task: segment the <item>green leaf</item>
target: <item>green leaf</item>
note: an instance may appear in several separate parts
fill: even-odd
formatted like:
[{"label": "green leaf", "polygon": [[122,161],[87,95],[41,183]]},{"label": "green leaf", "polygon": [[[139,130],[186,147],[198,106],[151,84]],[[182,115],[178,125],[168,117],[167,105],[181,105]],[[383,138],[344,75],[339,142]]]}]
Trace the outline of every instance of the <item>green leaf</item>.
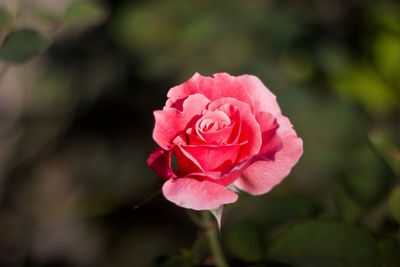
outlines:
[{"label": "green leaf", "polygon": [[72,24],[79,25],[80,27],[99,23],[103,21],[107,17],[108,13],[105,7],[97,2],[93,1],[73,1],[66,9],[64,15],[64,24]]},{"label": "green leaf", "polygon": [[12,24],[12,18],[7,11],[2,7],[0,7],[0,34],[8,30]]},{"label": "green leaf", "polygon": [[228,230],[226,237],[226,244],[229,251],[231,253],[238,258],[245,261],[256,261],[262,259],[264,252],[265,246],[263,234],[261,230],[254,224],[250,222],[242,222],[235,225]]},{"label": "green leaf", "polygon": [[0,48],[0,60],[4,61],[8,63],[23,63],[27,61],[34,56],[38,54],[48,48],[50,44],[50,40],[42,35],[38,32],[34,30],[30,29],[22,29],[10,33],[5,39],[3,43]]},{"label": "green leaf", "polygon": [[341,223],[325,220],[312,220],[295,225],[291,228],[279,236],[270,246],[267,252],[268,257],[277,261],[293,264],[297,266],[334,267],[351,267],[358,266],[369,267],[380,266],[381,261],[379,252],[373,239],[363,232],[351,226]]},{"label": "green leaf", "polygon": [[400,186],[398,186],[394,188],[390,195],[389,200],[389,207],[391,212],[393,216],[397,221],[399,224],[400,222]]}]

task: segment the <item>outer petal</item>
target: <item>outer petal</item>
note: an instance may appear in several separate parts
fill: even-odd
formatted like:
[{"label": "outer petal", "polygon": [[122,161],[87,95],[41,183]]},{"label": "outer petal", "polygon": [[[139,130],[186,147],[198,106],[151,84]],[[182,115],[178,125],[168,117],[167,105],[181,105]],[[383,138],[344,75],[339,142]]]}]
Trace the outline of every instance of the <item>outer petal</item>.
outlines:
[{"label": "outer petal", "polygon": [[257,114],[262,111],[268,112],[274,115],[282,114],[280,108],[276,100],[276,96],[268,89],[258,77],[251,75],[243,75],[237,77],[237,80],[244,86],[248,93],[248,94],[252,96],[252,101],[254,110],[254,114]]},{"label": "outer petal", "polygon": [[173,181],[171,180],[166,181],[163,186],[163,194],[168,200],[179,206],[196,210],[209,210],[217,208],[222,205],[235,202],[239,198],[237,194],[229,190],[225,187],[221,185],[207,181],[202,181],[191,178],[179,178]]},{"label": "outer petal", "polygon": [[273,159],[275,153],[281,149],[283,144],[281,139],[277,132],[279,125],[276,119],[272,114],[265,112],[259,112],[256,116],[256,120],[259,122],[261,130],[262,136],[262,143],[261,148],[259,154],[269,159]]},{"label": "outer petal", "polygon": [[205,108],[209,101],[206,97],[200,94],[195,94],[190,96],[184,101],[183,106],[183,111],[180,111],[174,108],[165,108],[162,110],[158,110],[154,112],[155,120],[155,126],[153,132],[153,139],[163,148],[167,150],[171,148],[171,144],[174,139],[180,132],[184,131],[187,126],[196,116],[200,115]]},{"label": "outer petal", "polygon": [[278,133],[282,139],[283,143],[283,148],[275,154],[275,160],[261,160],[255,162],[243,171],[240,178],[235,181],[234,185],[240,189],[254,195],[264,194],[270,190],[279,183],[289,174],[292,167],[296,164],[303,152],[302,139],[297,136],[288,118],[281,115],[277,117],[279,126]]},{"label": "outer petal", "polygon": [[191,95],[199,93],[202,94],[212,101],[224,97],[231,97],[246,103],[252,106],[252,102],[251,95],[237,79],[237,77],[224,73],[217,73],[212,76],[214,77],[205,77],[196,72],[189,80],[182,84],[171,88],[168,93],[168,100],[165,106],[171,107],[180,108],[182,99],[184,99]]},{"label": "outer petal", "polygon": [[171,167],[171,161],[172,151],[167,151],[161,148],[157,148],[152,151],[152,152],[147,160],[147,163],[150,168],[159,176],[163,179],[168,180],[170,178],[175,176]]},{"label": "outer petal", "polygon": [[212,172],[201,174],[202,173],[191,174],[193,175],[197,175],[193,177],[197,177],[196,176],[204,177],[205,180],[211,181],[222,185],[227,186],[231,184],[236,180],[239,178],[243,171],[244,170],[248,167],[254,162],[255,162],[258,157],[254,156],[244,161],[236,165],[235,165],[230,169],[224,172]]}]

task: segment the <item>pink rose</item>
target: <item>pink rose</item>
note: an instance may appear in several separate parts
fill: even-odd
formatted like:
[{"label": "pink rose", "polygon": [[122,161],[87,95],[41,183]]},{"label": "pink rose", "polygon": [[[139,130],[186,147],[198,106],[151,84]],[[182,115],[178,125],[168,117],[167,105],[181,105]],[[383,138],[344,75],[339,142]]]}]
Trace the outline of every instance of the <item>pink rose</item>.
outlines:
[{"label": "pink rose", "polygon": [[[225,73],[218,73],[206,78],[197,73],[186,82],[170,89],[165,107],[154,112],[155,122],[153,137],[160,147],[153,151],[147,161],[148,165],[165,181],[162,190],[165,197],[179,206],[199,210],[210,210],[237,200],[238,195],[230,189],[232,185],[253,195],[265,194],[287,176],[302,154],[302,139],[298,137],[288,118],[282,115],[275,97],[257,77],[249,75],[235,77]],[[171,165],[171,159],[175,155],[179,169],[174,169]]]}]

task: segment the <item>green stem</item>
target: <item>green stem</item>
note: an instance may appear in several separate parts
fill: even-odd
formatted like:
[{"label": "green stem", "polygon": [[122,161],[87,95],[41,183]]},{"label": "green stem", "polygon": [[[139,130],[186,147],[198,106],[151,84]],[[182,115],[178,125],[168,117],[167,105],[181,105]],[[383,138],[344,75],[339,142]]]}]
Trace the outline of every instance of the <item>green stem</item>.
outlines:
[{"label": "green stem", "polygon": [[211,213],[208,211],[203,211],[202,214],[202,218],[206,227],[207,232],[207,236],[209,241],[210,248],[212,252],[216,267],[227,267],[229,266],[226,261],[224,257],[222,249],[220,243],[219,234],[215,222],[214,224],[212,220]]}]

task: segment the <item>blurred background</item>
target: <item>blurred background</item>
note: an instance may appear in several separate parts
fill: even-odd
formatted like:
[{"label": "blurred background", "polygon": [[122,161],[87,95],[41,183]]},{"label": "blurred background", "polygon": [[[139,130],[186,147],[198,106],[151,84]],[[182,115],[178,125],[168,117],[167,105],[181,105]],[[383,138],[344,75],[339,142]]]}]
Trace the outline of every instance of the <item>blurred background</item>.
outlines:
[{"label": "blurred background", "polygon": [[[160,189],[162,182],[146,165],[146,159],[156,144],[152,141],[153,110],[163,108],[168,89],[187,80],[196,72],[208,76],[220,71],[234,75],[251,74],[258,76],[277,97],[282,110],[291,120],[304,143],[304,155],[288,177],[270,193],[255,198],[242,193],[238,202],[225,208],[222,229],[222,243],[227,258],[232,266],[289,266],[265,252],[278,235],[292,225],[307,219],[325,218],[353,225],[374,238],[386,266],[400,266],[398,235],[400,216],[400,191],[395,189],[399,182],[400,14],[399,1],[345,0],[330,1],[280,0],[261,1],[129,0],[89,1],[67,0],[0,0],[0,37],[4,42],[0,49],[0,202],[0,266],[202,266],[213,265],[203,232],[192,222],[186,210],[166,201],[160,193],[139,208],[133,209]],[[20,37],[11,33],[22,29],[34,30],[34,34],[19,31]]]}]

